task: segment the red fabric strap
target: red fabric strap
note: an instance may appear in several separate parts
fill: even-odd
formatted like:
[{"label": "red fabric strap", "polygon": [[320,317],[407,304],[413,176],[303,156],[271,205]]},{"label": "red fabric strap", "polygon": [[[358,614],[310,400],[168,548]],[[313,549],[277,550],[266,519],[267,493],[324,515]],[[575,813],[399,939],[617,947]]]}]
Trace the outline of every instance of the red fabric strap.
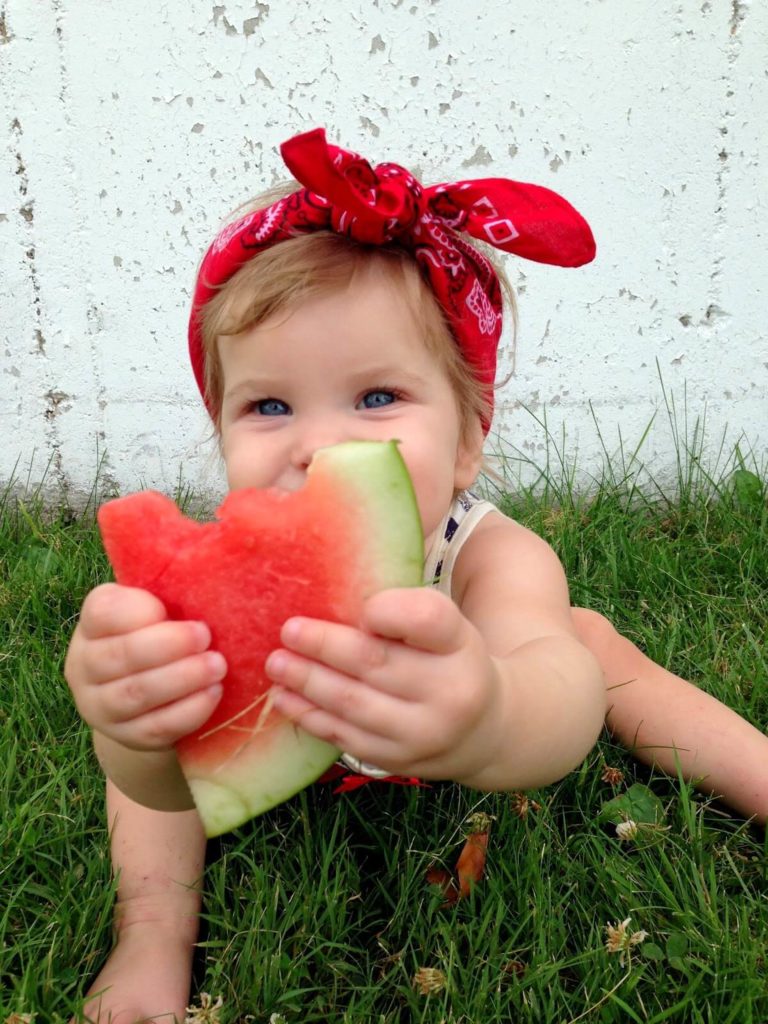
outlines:
[{"label": "red fabric strap", "polygon": [[341,780],[341,784],[334,789],[334,794],[352,791],[371,783],[386,783],[431,788],[429,785],[416,777],[410,777],[394,775],[377,778],[350,771],[343,765],[336,763],[329,768],[316,782],[324,783]]},{"label": "red fabric strap", "polygon": [[[223,229],[211,244],[201,264],[195,288],[189,326],[189,352],[198,387],[205,398],[203,351],[198,311],[241,266],[267,248],[299,234],[321,230],[334,231],[369,245],[398,244],[413,253],[445,314],[455,338],[483,385],[492,411],[497,349],[502,326],[502,300],[498,278],[486,257],[462,235],[468,235],[508,252],[537,262],[575,268],[593,260],[597,248],[587,221],[560,195],[544,187],[498,178],[477,179],[423,187],[406,169],[394,163],[370,164],[358,154],[327,143],[322,127],[287,140],[280,148],[285,164],[303,188],[265,208],[251,212]],[[490,428],[490,413],[483,430]]]}]

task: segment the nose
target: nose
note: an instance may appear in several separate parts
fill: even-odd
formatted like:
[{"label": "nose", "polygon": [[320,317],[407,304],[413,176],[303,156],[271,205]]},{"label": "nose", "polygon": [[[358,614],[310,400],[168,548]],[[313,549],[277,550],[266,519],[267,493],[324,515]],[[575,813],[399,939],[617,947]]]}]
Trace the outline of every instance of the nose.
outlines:
[{"label": "nose", "polygon": [[342,417],[327,413],[310,418],[296,424],[295,433],[291,449],[290,462],[293,467],[305,472],[318,449],[331,446],[353,438],[349,423]]}]

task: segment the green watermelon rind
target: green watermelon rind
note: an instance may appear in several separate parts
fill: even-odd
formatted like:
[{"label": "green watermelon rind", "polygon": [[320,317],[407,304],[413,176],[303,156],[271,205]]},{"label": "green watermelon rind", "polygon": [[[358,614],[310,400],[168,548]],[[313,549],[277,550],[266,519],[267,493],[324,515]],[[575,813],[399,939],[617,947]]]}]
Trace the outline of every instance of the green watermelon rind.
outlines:
[{"label": "green watermelon rind", "polygon": [[[317,451],[308,472],[307,487],[311,490],[312,478],[329,477],[339,489],[340,501],[358,500],[362,518],[369,525],[373,545],[370,561],[376,571],[371,581],[370,594],[389,588],[418,586],[422,584],[424,554],[422,529],[412,482],[396,442],[350,441]],[[248,750],[248,741],[244,743],[242,754],[230,760],[216,781],[209,775],[199,776],[189,758],[179,758],[207,836],[212,837],[231,830],[288,799],[315,781],[338,758],[339,750],[326,742],[310,735],[286,720],[269,727],[269,741],[264,750],[263,763],[259,763],[259,751]],[[258,772],[259,784],[253,785],[254,772]]]},{"label": "green watermelon rind", "polygon": [[332,765],[339,755],[339,750],[287,722],[274,727],[269,756],[260,773],[258,791],[249,786],[253,771],[253,760],[246,763],[240,772],[236,764],[225,781],[220,782],[186,773],[186,780],[204,826],[206,836],[211,838],[227,832],[287,800],[315,781]]},{"label": "green watermelon rind", "polygon": [[422,582],[424,558],[423,536],[415,492],[410,476],[398,448],[398,442],[353,441],[318,450],[308,470],[310,478],[317,473],[329,472],[353,491],[358,491],[357,497],[363,507],[368,506],[367,514],[374,527],[372,531],[372,560],[381,565],[381,573],[376,582],[376,589],[417,586]]}]

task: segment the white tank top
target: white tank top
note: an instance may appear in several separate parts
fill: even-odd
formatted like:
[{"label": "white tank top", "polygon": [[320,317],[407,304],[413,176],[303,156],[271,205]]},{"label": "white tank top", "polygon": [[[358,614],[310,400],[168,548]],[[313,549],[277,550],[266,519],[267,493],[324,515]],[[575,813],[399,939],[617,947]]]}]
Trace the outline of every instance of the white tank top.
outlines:
[{"label": "white tank top", "polygon": [[[480,498],[468,491],[462,491],[456,497],[435,533],[435,538],[425,560],[423,581],[425,585],[432,585],[450,597],[453,569],[460,550],[480,520],[489,512],[498,511],[493,504]],[[354,772],[374,778],[387,778],[391,773],[345,753],[341,755],[341,762]]]},{"label": "white tank top", "polygon": [[468,491],[463,491],[458,494],[435,533],[435,537],[430,551],[427,555],[424,568],[424,583],[432,586],[451,597],[452,573],[458,554],[480,520],[490,512],[499,511],[493,504],[480,498]]}]

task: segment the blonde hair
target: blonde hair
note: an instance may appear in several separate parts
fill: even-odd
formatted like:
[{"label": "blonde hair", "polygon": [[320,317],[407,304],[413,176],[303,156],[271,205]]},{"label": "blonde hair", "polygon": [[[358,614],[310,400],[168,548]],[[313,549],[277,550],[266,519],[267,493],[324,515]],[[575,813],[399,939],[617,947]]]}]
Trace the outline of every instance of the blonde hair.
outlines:
[{"label": "blonde hair", "polygon": [[[330,230],[298,235],[272,246],[244,264],[199,312],[205,369],[205,391],[208,408],[213,411],[215,427],[219,430],[223,388],[222,371],[217,342],[219,337],[237,335],[260,324],[273,315],[316,296],[345,288],[359,274],[374,267],[383,271],[402,292],[427,347],[446,374],[455,396],[460,418],[462,438],[469,439],[478,420],[490,418],[486,393],[457,344],[443,311],[412,255],[398,245],[367,246]],[[298,185],[293,183],[263,195],[236,211],[238,219],[251,209],[259,209],[294,191]],[[501,268],[494,264],[516,327],[516,307],[513,291]],[[482,248],[488,259],[487,246]]]}]

